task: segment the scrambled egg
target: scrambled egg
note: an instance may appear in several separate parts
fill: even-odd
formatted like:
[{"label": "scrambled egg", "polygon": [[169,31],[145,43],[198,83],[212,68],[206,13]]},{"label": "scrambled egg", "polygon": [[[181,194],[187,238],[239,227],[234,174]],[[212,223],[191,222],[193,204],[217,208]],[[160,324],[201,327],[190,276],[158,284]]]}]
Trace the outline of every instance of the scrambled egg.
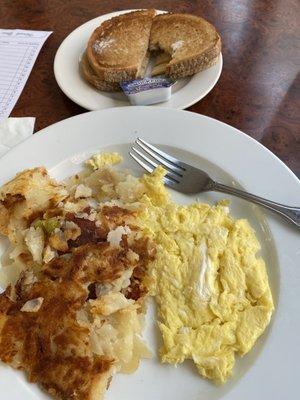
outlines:
[{"label": "scrambled egg", "polygon": [[[232,374],[236,353],[242,356],[250,351],[269,323],[274,307],[264,261],[257,254],[261,248],[253,230],[246,219],[234,220],[229,214],[228,202],[223,201],[213,206],[201,203],[195,203],[187,206],[177,205],[172,200],[162,181],[165,171],[159,166],[152,175],[145,174],[140,180],[129,175],[116,186],[112,185],[110,197],[115,197],[129,207],[129,204],[142,206],[143,211],[139,216],[137,222],[155,242],[157,247],[156,257],[151,267],[148,286],[158,305],[158,324],[162,335],[163,343],[160,353],[162,362],[177,365],[187,359],[192,359],[201,375],[218,383],[224,383]],[[94,170],[118,163],[123,159],[116,153],[103,153],[95,156],[87,162]]]},{"label": "scrambled egg", "polygon": [[115,152],[110,152],[112,153],[101,153],[93,155],[91,158],[86,161],[86,165],[90,167],[94,170],[100,169],[100,168],[111,165],[115,165],[119,163],[123,160],[121,155]]},{"label": "scrambled egg", "polygon": [[157,244],[157,256],[151,271],[151,289],[157,300],[159,326],[164,343],[160,351],[161,361],[176,365],[187,359],[192,359],[201,375],[218,383],[224,383],[231,375],[235,360],[235,354],[244,355],[252,348],[258,338],[264,331],[270,320],[273,309],[273,303],[264,261],[256,254],[261,248],[252,228],[246,220],[234,220],[229,214],[229,208],[225,201],[213,206],[197,203],[185,207],[172,202],[162,182],[164,170],[159,167],[153,175],[145,175],[141,180],[145,187],[144,194],[140,201],[145,205],[141,222]]}]

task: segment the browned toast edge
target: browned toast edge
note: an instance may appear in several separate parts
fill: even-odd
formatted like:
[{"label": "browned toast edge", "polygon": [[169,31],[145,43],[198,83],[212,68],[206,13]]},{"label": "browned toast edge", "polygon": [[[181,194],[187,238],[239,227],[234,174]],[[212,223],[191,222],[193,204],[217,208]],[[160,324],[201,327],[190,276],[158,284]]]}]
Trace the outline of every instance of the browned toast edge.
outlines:
[{"label": "browned toast edge", "polygon": [[[92,46],[91,45],[97,36],[99,30],[103,29],[103,25],[107,21],[104,21],[93,33],[90,38],[87,45],[86,54],[92,68],[95,72],[99,79],[108,82],[117,83],[128,80],[136,79],[138,76],[138,68],[136,65],[125,67],[108,67],[110,68],[100,66],[97,62],[93,62]],[[128,16],[136,14],[142,11],[148,11],[149,17],[154,18],[156,12],[154,9],[144,10],[140,10],[134,11],[124,14],[124,15]],[[110,19],[109,21],[119,18],[119,15]]]},{"label": "browned toast edge", "polygon": [[108,92],[116,92],[121,90],[119,84],[117,83],[112,82],[108,82],[104,80],[102,80],[95,74],[90,65],[85,52],[82,56],[82,57],[79,64],[79,69],[81,74],[85,81],[86,81],[98,90]]},{"label": "browned toast edge", "polygon": [[214,46],[207,51],[204,52],[195,56],[188,57],[177,62],[172,60],[166,67],[166,75],[173,79],[177,79],[182,78],[193,75],[197,73],[207,69],[216,64],[218,59],[221,52],[221,40],[219,36]]},{"label": "browned toast edge", "polygon": [[221,38],[213,24],[201,17],[192,14],[184,13],[174,13],[170,12],[168,13],[160,14],[155,16],[154,20],[164,18],[168,15],[176,16],[177,14],[181,16],[185,15],[189,17],[202,19],[211,26],[216,33],[217,37],[214,45],[203,52],[195,56],[196,55],[189,56],[179,61],[176,61],[173,59],[166,65],[165,74],[173,79],[185,78],[184,77],[190,76],[209,68],[215,64],[216,64],[220,53],[221,53]]}]

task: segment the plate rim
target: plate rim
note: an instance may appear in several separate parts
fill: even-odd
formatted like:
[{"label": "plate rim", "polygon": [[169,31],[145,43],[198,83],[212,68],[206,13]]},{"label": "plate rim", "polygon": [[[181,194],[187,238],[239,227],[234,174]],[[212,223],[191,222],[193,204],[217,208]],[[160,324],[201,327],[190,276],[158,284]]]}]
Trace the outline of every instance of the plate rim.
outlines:
[{"label": "plate rim", "polygon": [[[300,186],[300,180],[294,172],[274,153],[264,145],[260,142],[248,134],[237,128],[227,123],[212,117],[192,111],[181,109],[174,109],[166,107],[160,107],[159,110],[169,111],[172,110],[182,113],[189,114],[205,119],[216,122],[228,128],[229,127],[236,134],[242,137],[246,137],[249,141],[253,143],[265,151],[274,159],[281,164],[281,165],[296,181]],[[89,110],[85,112],[60,120],[37,131],[32,135],[16,145],[0,157],[0,165],[3,159],[10,155],[21,147],[26,143],[34,140],[38,138],[43,133],[47,131],[48,129],[68,121],[75,119],[86,118],[86,114],[100,113],[98,112],[117,110],[122,110],[126,111],[126,109],[130,110],[134,108],[139,110],[144,109],[157,109],[156,107],[148,106],[137,106],[133,107],[129,106],[123,107],[111,107],[99,110]],[[0,177],[1,180],[1,174]]]},{"label": "plate rim", "polygon": [[[275,161],[281,168],[284,167],[284,172],[287,173],[286,180],[292,179],[293,185],[297,184],[297,190],[300,194],[300,182],[296,175],[274,154],[263,145],[251,137],[236,128],[215,119],[188,111],[156,108],[150,107],[138,107],[133,109],[132,107],[113,108],[91,112],[81,114],[56,123],[40,131],[39,134],[32,136],[11,150],[0,159],[0,184],[4,175],[9,174],[9,178],[11,177],[9,168],[2,168],[19,155],[23,154],[34,141],[35,145],[43,146],[43,140],[47,138],[48,142],[57,140],[59,130],[64,132],[65,138],[72,133],[65,129],[74,124],[74,119],[77,123],[80,119],[101,120],[101,114],[108,113],[106,114],[122,112],[136,113],[138,108],[142,114],[143,112],[151,114],[156,113],[166,119],[173,117],[173,115],[183,115],[187,118],[194,118],[198,120],[210,121],[210,123],[219,125],[223,127],[224,137],[233,135],[248,143],[253,143],[255,147],[260,148],[263,155],[267,154],[271,156],[270,160]],[[265,346],[262,353],[259,357],[259,363],[255,362],[248,371],[246,375],[241,378],[241,382],[236,384],[222,399],[231,400],[240,400],[240,398],[248,399],[253,398],[253,394],[255,389],[251,377],[259,375],[261,371],[263,362],[266,358],[273,341],[273,333],[268,339],[269,346]],[[277,251],[277,244],[278,236],[286,235],[292,238],[290,230],[286,229],[284,224],[279,225],[274,221],[270,221],[267,217],[274,239]],[[278,251],[278,257],[279,263],[285,261],[285,274],[291,274],[289,266],[287,262]],[[256,388],[263,398],[268,398],[267,388],[263,387]],[[162,143],[166,144],[173,145],[172,136],[167,135],[162,138]],[[276,313],[276,323],[279,318],[284,321],[280,307],[280,313]],[[296,270],[294,275],[300,279],[300,271]],[[203,157],[202,153],[194,149],[193,152]],[[281,397],[276,397],[275,390],[273,400],[281,399]],[[99,147],[106,145],[106,142],[102,145],[99,139]],[[288,279],[292,280],[294,278],[289,275]],[[53,130],[58,132],[53,136]],[[242,395],[238,388],[242,388]],[[82,151],[88,147],[85,143],[85,147]],[[186,149],[185,144],[181,148]],[[239,172],[236,175],[239,180]],[[198,122],[200,127],[202,122]],[[184,143],[184,139],[179,139]],[[249,389],[249,393],[244,391]],[[129,137],[131,133],[126,134]],[[298,326],[300,326],[298,317]],[[290,392],[291,395],[296,392]],[[262,372],[266,372],[265,368]],[[63,151],[68,153],[68,150]],[[57,128],[60,124],[62,126]],[[56,145],[58,147],[59,141]]]},{"label": "plate rim", "polygon": [[[101,23],[110,18],[133,11],[143,10],[143,8],[131,9],[121,10],[109,13],[107,13],[91,19],[80,25],[73,30],[63,39],[55,53],[53,64],[53,71],[56,82],[62,92],[72,101],[76,104],[89,111],[98,111],[103,109],[120,107],[120,105],[111,105],[107,107],[106,106],[99,108],[94,108],[89,105],[79,97],[73,94],[72,90],[64,85],[60,75],[58,64],[63,54],[63,47],[70,41],[70,37],[85,26],[97,21],[100,20]],[[155,107],[164,108],[179,109],[177,110],[185,109],[195,104],[201,100],[211,92],[219,80],[223,69],[223,56],[221,51],[217,63],[211,68],[216,67],[218,68],[217,72],[212,81],[211,85],[206,88],[206,90],[202,91],[200,95],[194,96],[191,100],[183,102],[177,106],[166,106],[166,102],[156,104]],[[191,79],[184,87],[188,86],[193,84],[192,80],[196,78],[198,74],[206,71],[202,71],[192,76],[187,78]],[[164,13],[169,11],[155,9],[159,13]],[[129,101],[128,104],[126,103],[121,107],[126,107],[130,105]]]}]

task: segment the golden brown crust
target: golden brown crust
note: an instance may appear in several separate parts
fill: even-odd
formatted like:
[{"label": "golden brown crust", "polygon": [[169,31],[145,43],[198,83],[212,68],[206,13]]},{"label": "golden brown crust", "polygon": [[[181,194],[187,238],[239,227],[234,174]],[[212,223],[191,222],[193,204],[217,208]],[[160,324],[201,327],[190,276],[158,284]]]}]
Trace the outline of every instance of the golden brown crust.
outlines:
[{"label": "golden brown crust", "polygon": [[[88,328],[80,325],[76,319],[76,313],[83,305],[87,298],[87,290],[74,281],[53,281],[45,279],[32,285],[24,285],[21,278],[16,289],[17,293],[17,298],[15,302],[8,299],[5,293],[0,296],[0,303],[1,317],[6,320],[1,331],[0,352],[0,360],[22,369],[27,373],[29,381],[39,383],[54,397],[60,399],[88,399],[96,379],[102,379],[102,375],[113,367],[113,360],[93,355],[88,340],[89,332]],[[22,312],[21,308],[29,299],[43,297],[42,307],[36,312]]]},{"label": "golden brown crust", "polygon": [[98,282],[107,283],[119,278],[125,270],[136,266],[136,264],[131,264],[127,258],[127,251],[119,247],[112,248],[107,242],[102,242],[95,244],[88,244],[72,249],[71,257],[65,258],[64,257],[56,258],[44,265],[42,269],[43,273],[53,280],[56,279],[61,279],[74,280],[78,282],[85,283]]},{"label": "golden brown crust", "polygon": [[200,17],[188,14],[175,14],[169,13],[156,16],[153,22],[152,27],[150,41],[150,50],[160,50],[170,55],[172,60],[165,66],[165,73],[173,79],[177,79],[192,75],[208,68],[215,64],[221,51],[221,40],[219,35],[213,26],[207,21]]},{"label": "golden brown crust", "polygon": [[204,54],[200,54],[196,57],[192,56],[180,61],[175,62],[171,62],[170,64],[166,66],[166,75],[170,77],[171,79],[175,80],[196,74],[197,73],[207,69],[216,64],[219,58],[221,47],[221,41],[219,41],[210,51]]},{"label": "golden brown crust", "polygon": [[[7,288],[0,296],[0,360],[17,368],[21,368],[26,372],[31,382],[37,382],[54,397],[59,399],[94,400],[105,390],[113,371],[114,361],[105,357],[96,356],[92,351],[89,340],[89,327],[78,324],[77,317],[77,312],[81,310],[89,299],[94,297],[90,290],[90,285],[95,283],[108,284],[122,277],[125,271],[132,268],[137,270],[133,275],[129,286],[124,293],[127,298],[141,302],[147,291],[143,283],[149,260],[153,259],[154,253],[146,239],[142,239],[134,242],[132,249],[126,243],[125,247],[112,247],[107,243],[88,244],[73,249],[67,257],[58,257],[43,266],[39,276],[39,280],[29,280],[26,272],[22,274],[15,287],[15,299],[11,299],[11,288]],[[39,298],[43,298],[42,304],[37,312],[25,312],[21,309],[27,301]],[[129,252],[133,249],[138,255],[137,259],[128,257]]]},{"label": "golden brown crust", "polygon": [[118,206],[106,206],[106,205],[102,207],[101,214],[102,220],[104,224],[108,226],[119,225],[124,225],[125,223],[129,224],[131,220],[132,221],[133,221],[136,214],[135,212]]},{"label": "golden brown crust", "polygon": [[120,83],[109,82],[99,79],[95,72],[92,69],[89,63],[85,52],[82,57],[81,61],[80,62],[80,71],[84,79],[93,86],[97,88],[97,89],[101,91],[112,92],[116,92],[121,90],[119,84]]},{"label": "golden brown crust", "polygon": [[137,78],[142,65],[148,50],[148,45],[152,21],[155,15],[155,10],[143,10],[128,13],[115,17],[103,22],[93,33],[88,41],[86,53],[90,66],[100,80],[108,82],[119,82]]},{"label": "golden brown crust", "polygon": [[54,206],[67,196],[67,194],[63,186],[58,184],[48,176],[46,169],[42,167],[26,170],[16,175],[16,177],[2,186],[0,190],[0,233],[8,236],[12,242],[15,242],[18,231],[24,229],[37,217],[52,205]]},{"label": "golden brown crust", "polygon": [[[0,295],[0,360],[15,368],[24,370],[29,380],[37,383],[56,399],[70,400],[101,400],[114,372],[120,370],[130,372],[137,368],[139,359],[145,356],[145,350],[139,337],[142,328],[139,316],[147,293],[145,282],[148,265],[155,255],[153,244],[135,224],[138,211],[132,211],[108,202],[103,205],[92,198],[74,198],[74,188],[68,186],[69,192],[64,187],[51,180],[44,168],[36,168],[19,174],[0,189],[2,215],[9,228],[8,233],[12,242],[10,229],[22,221],[23,225],[12,251],[18,254],[11,259],[22,264],[22,272],[16,271],[19,278]],[[133,337],[132,344],[128,345],[128,335]],[[115,336],[107,337],[109,329]],[[92,305],[98,304],[97,311]],[[126,232],[119,235],[120,229]]]}]

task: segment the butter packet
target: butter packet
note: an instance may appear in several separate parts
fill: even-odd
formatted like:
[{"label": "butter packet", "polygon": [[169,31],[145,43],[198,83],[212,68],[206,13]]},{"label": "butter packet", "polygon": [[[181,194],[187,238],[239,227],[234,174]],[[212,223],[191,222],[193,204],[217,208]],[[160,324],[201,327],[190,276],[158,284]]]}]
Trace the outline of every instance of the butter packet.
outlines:
[{"label": "butter packet", "polygon": [[163,77],[157,76],[159,77],[146,77],[142,79],[131,80],[120,83],[120,86],[132,105],[148,105],[157,103],[164,102],[170,99],[172,92],[172,87],[175,82],[169,78]]}]

